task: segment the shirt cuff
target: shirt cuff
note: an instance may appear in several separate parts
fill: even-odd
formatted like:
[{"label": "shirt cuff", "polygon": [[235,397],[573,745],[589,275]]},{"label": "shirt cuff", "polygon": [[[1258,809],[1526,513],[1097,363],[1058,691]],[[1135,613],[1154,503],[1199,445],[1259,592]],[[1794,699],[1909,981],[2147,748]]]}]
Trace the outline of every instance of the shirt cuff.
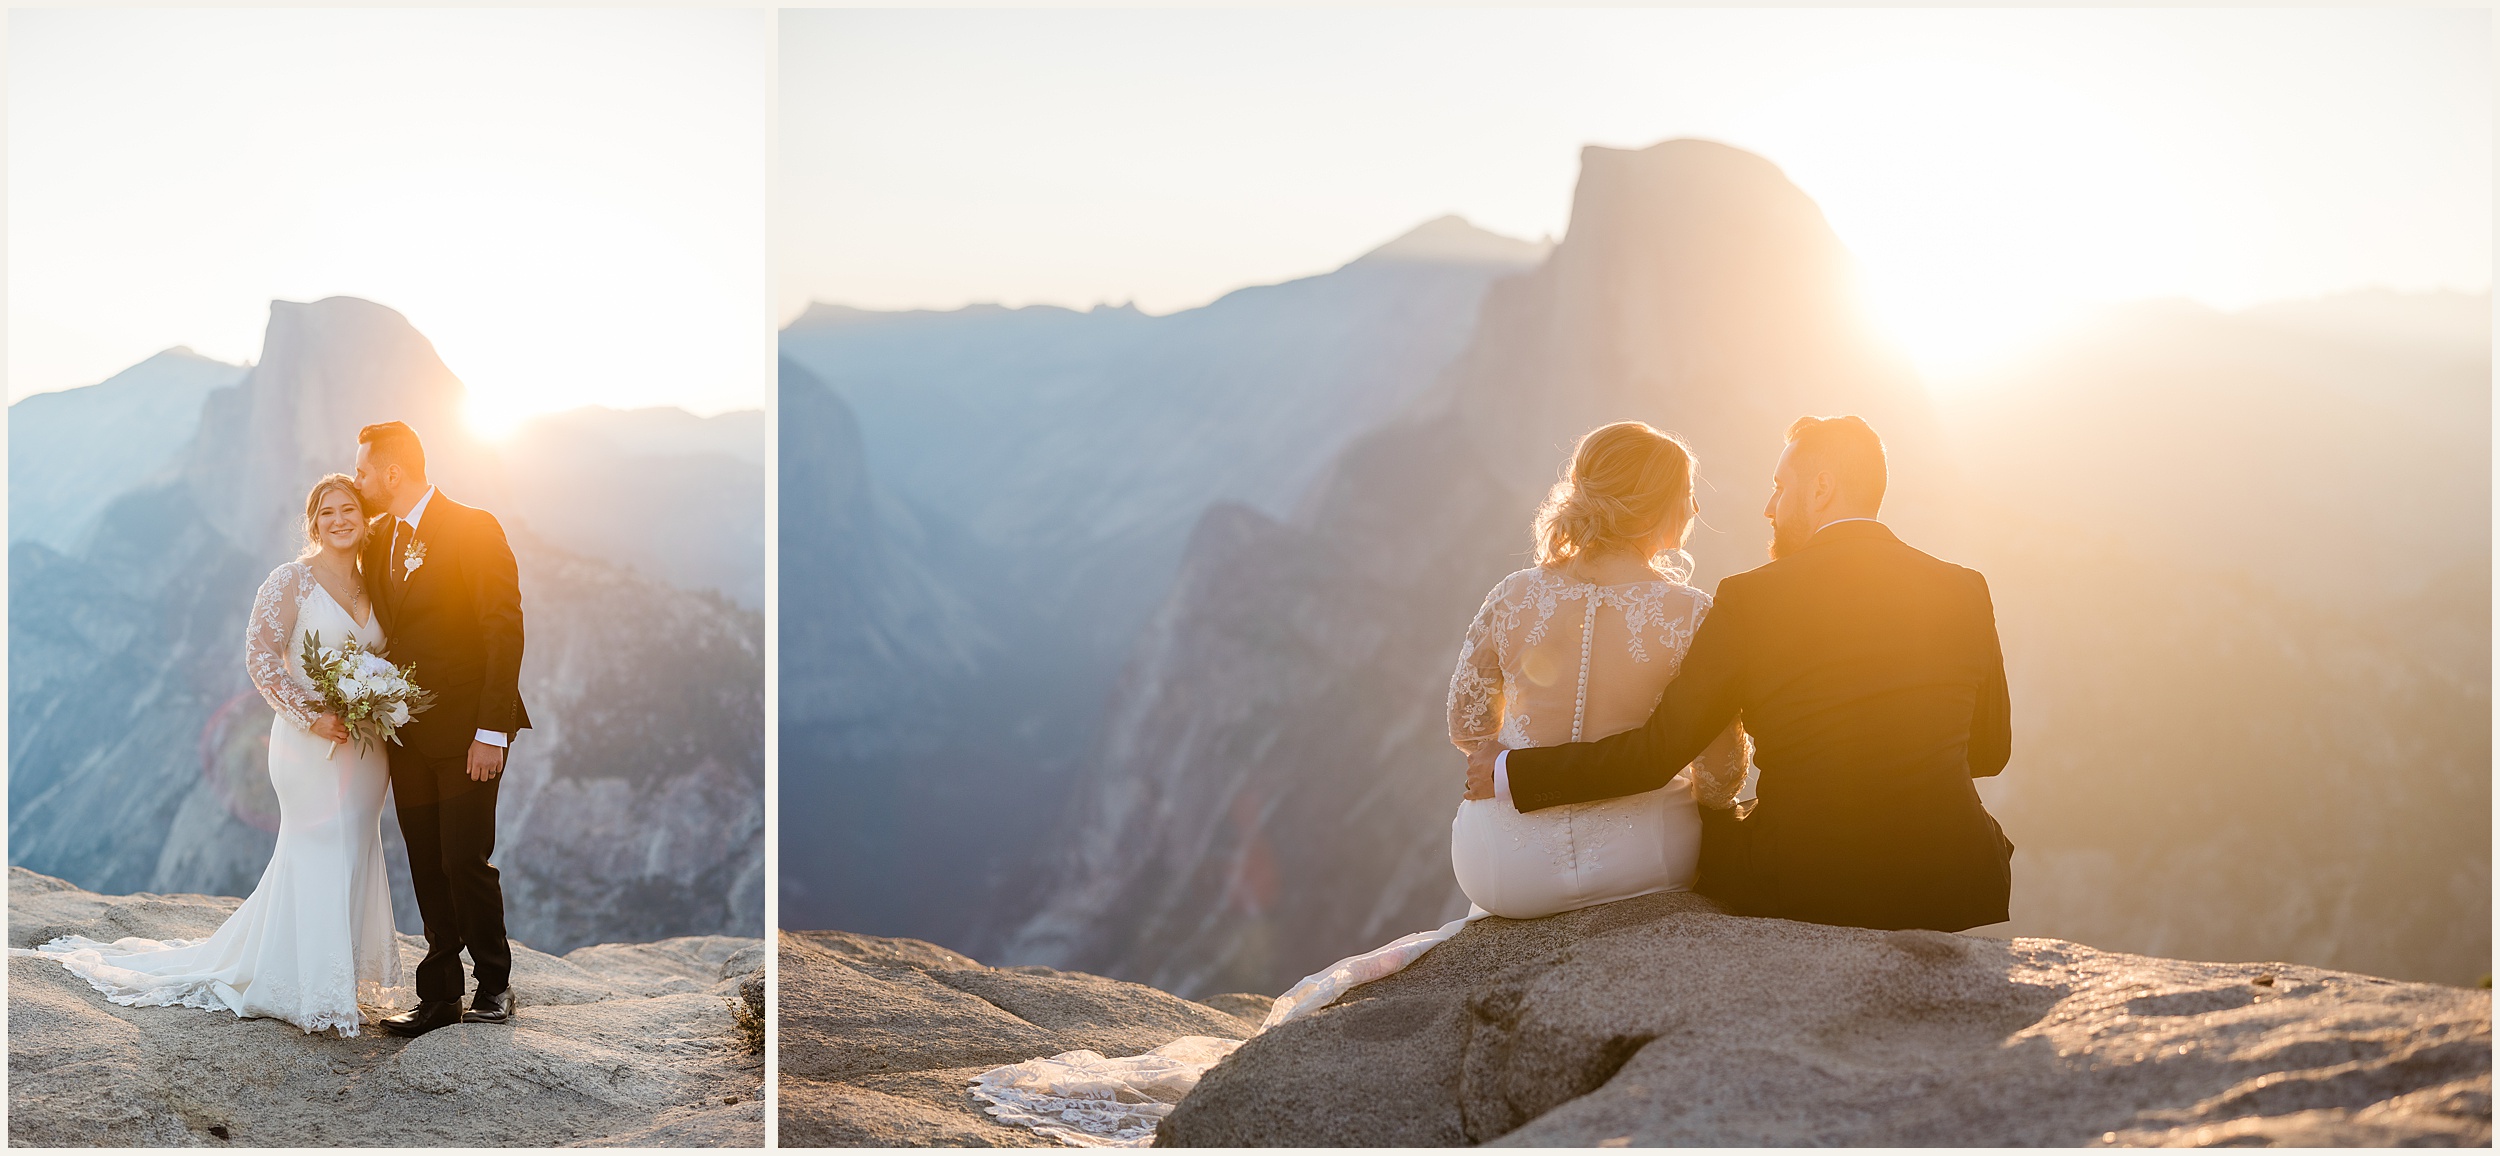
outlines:
[{"label": "shirt cuff", "polygon": [[1497,755],[1494,771],[1494,798],[1500,802],[1511,803],[1512,799],[1506,765],[1508,750],[1504,750]]},{"label": "shirt cuff", "polygon": [[509,748],[509,736],[502,732],[480,728],[476,733],[476,741],[485,743],[500,748]]}]

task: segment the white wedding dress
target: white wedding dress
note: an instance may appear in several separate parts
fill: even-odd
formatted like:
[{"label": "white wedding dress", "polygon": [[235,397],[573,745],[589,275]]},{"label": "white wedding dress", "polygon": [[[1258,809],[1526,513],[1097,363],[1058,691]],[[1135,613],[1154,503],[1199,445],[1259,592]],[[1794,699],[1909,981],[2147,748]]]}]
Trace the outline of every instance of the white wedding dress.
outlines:
[{"label": "white wedding dress", "polygon": [[[1463,750],[1490,738],[1513,750],[1601,737],[1642,725],[1674,677],[1711,600],[1687,582],[1691,560],[1676,551],[1677,564],[1661,579],[1601,586],[1533,567],[1508,576],[1491,591],[1467,631],[1448,696],[1448,736]],[[1723,808],[1734,802],[1747,772],[1751,743],[1733,723],[1708,751],[1657,791],[1523,814],[1503,799],[1462,800],[1452,821],[1451,864],[1471,912],[1436,929],[1409,935],[1308,976],[1274,1003],[1260,1031],[1328,1006],[1356,986],[1394,974],[1481,917],[1533,918],[1648,894],[1689,889],[1695,880],[1701,834],[1697,803]],[[1083,1050],[989,1070],[970,1086],[992,1116],[1079,1146],[1147,1146],[1161,1120],[1207,1071],[1243,1041],[1190,1035],[1144,1055],[1114,1058]]]},{"label": "white wedding dress", "polygon": [[356,1036],[363,1020],[359,1002],[381,1005],[402,980],[379,824],[389,780],[386,753],[377,745],[360,752],[353,741],[336,746],[309,733],[321,707],[300,662],[302,639],[315,631],[326,646],[354,637],[370,650],[383,646],[379,623],[358,623],[299,561],[274,570],[259,591],[246,631],[245,661],[251,680],[276,713],[269,739],[268,772],[280,804],[280,826],[271,860],[250,897],[206,940],[158,940],[131,937],[105,943],[74,936],[11,952],[55,959],[118,1005],[183,1006],[284,1020],[310,1033],[334,1029],[342,1036]]}]

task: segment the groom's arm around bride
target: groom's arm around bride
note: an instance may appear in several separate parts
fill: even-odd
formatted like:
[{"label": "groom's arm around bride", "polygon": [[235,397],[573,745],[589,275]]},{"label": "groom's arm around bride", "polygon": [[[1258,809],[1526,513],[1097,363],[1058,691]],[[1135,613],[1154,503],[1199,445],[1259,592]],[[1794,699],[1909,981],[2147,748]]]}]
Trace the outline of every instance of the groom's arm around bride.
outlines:
[{"label": "groom's arm around bride", "polygon": [[1646,725],[1599,741],[1507,752],[1501,759],[1509,797],[1522,812],[1657,789],[1739,717],[1756,742],[1757,804],[1748,816],[1707,812],[1700,889],[1738,912],[1866,927],[1956,930],[2007,920],[2010,844],[1978,798],[1971,779],[1998,774],[2010,758],[2010,703],[1989,590],[1980,574],[1911,549],[1875,518],[1886,479],[1881,442],[1858,418],[1806,419],[1792,426],[1767,514],[1774,524],[1773,563],[1724,580],[1681,668]]}]

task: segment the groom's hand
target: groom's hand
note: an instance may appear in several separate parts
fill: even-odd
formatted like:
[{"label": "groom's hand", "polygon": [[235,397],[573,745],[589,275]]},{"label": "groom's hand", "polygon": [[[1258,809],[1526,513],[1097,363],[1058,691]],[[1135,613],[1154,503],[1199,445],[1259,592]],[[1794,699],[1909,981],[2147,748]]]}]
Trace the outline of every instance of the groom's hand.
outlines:
[{"label": "groom's hand", "polygon": [[1494,742],[1485,742],[1475,747],[1468,755],[1468,762],[1465,798],[1469,800],[1487,800],[1495,798],[1495,761],[1506,748]]},{"label": "groom's hand", "polygon": [[504,748],[480,741],[473,741],[467,760],[467,773],[474,781],[483,782],[496,778],[503,770],[506,752]]}]

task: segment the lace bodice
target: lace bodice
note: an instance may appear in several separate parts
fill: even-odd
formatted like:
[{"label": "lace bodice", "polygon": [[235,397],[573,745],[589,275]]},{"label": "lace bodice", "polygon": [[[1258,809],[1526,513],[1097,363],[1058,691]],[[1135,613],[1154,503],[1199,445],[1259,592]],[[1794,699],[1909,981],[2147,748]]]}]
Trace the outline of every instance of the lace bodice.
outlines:
[{"label": "lace bodice", "polygon": [[299,630],[319,630],[326,645],[354,636],[369,648],[379,649],[383,642],[378,622],[361,626],[324,591],[309,565],[299,560],[286,563],[272,571],[258,592],[246,626],[245,659],[248,676],[263,698],[281,716],[307,731],[322,712],[321,699],[301,669]]},{"label": "lace bodice", "polygon": [[[1673,578],[1611,585],[1590,584],[1537,566],[1507,576],[1489,593],[1466,633],[1447,699],[1449,736],[1463,750],[1491,738],[1513,749],[1596,739],[1636,727],[1646,721],[1674,676],[1711,602],[1707,593]],[[1732,802],[1745,777],[1746,751],[1740,725],[1735,725],[1694,764],[1696,795],[1704,805],[1723,808]]]}]

